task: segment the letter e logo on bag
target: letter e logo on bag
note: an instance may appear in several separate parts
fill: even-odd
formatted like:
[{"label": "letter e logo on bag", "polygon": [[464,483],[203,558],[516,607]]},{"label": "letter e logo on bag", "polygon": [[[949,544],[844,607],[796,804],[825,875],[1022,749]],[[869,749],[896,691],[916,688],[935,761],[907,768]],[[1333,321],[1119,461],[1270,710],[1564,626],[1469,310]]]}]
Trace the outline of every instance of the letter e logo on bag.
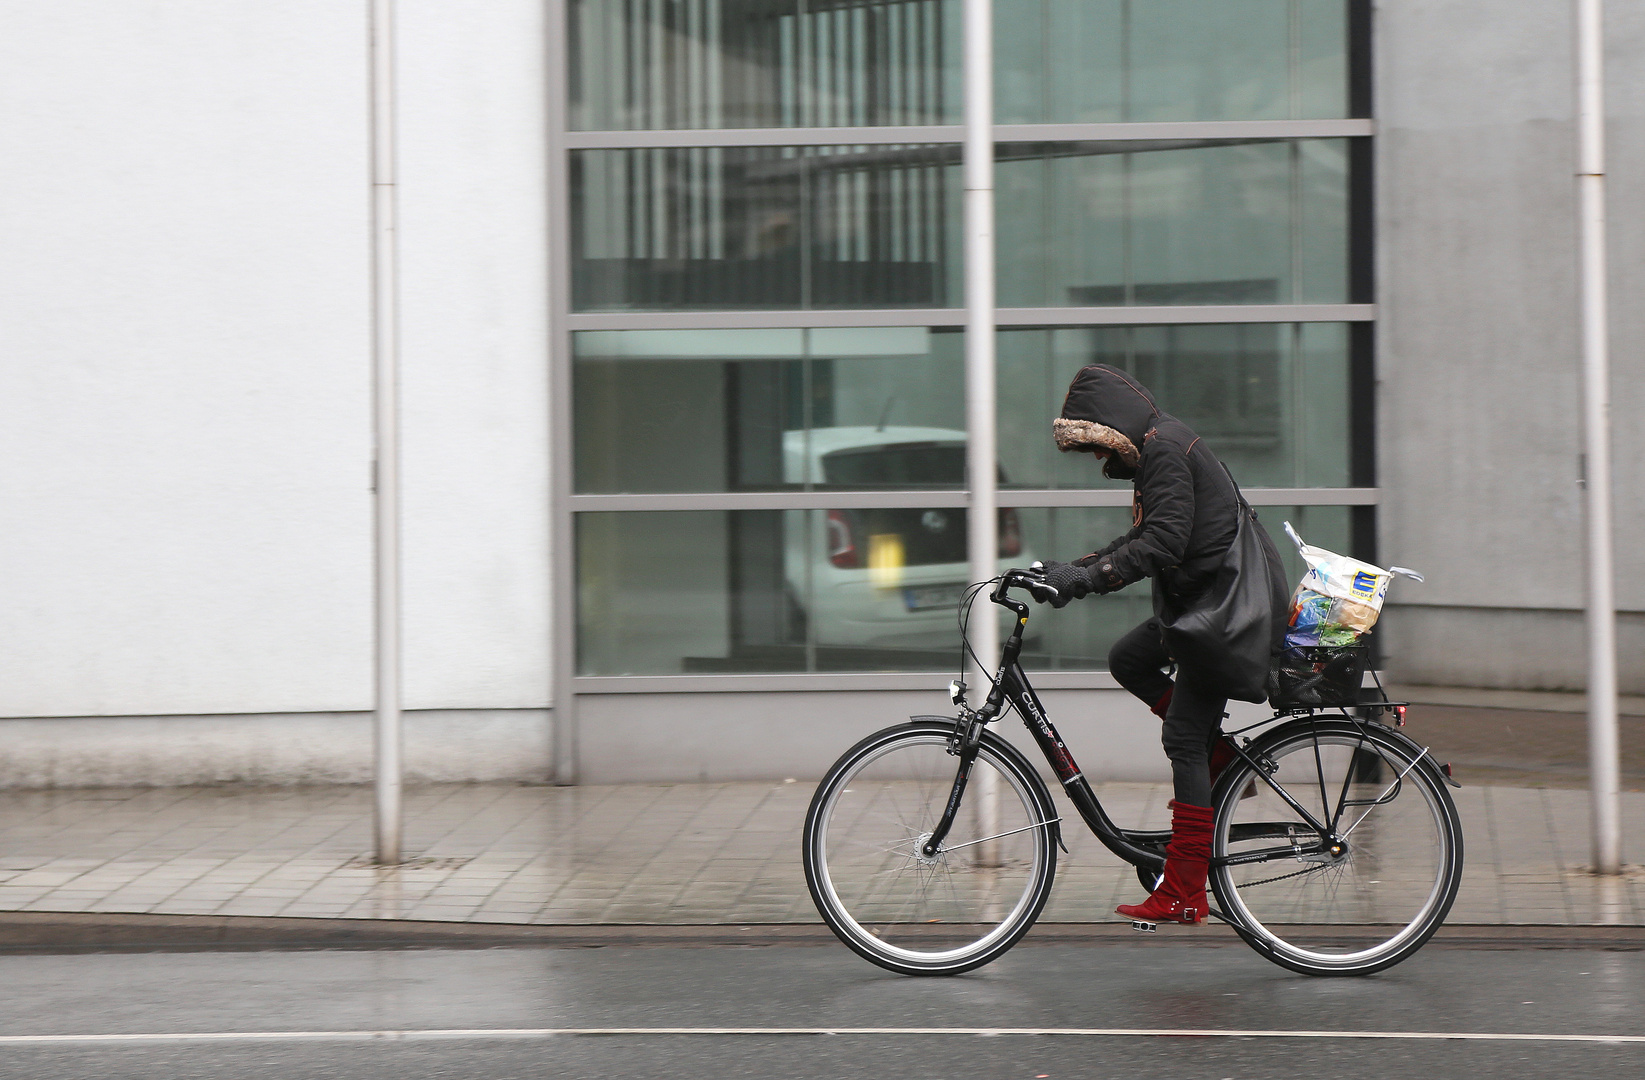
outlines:
[{"label": "letter e logo on bag", "polygon": [[1378,579],[1373,575],[1361,571],[1356,573],[1352,581],[1351,589],[1354,593],[1369,596],[1373,594]]}]

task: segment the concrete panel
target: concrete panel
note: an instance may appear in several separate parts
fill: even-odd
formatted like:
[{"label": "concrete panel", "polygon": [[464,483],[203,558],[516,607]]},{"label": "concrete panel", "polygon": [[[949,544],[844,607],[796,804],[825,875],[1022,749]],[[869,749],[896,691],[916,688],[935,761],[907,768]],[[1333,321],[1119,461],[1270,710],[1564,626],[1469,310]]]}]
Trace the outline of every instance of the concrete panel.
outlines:
[{"label": "concrete panel", "polygon": [[[725,694],[715,693],[586,695],[578,700],[582,779],[587,783],[642,782],[702,782],[786,778],[814,781],[859,738],[918,714],[954,715],[945,692],[937,691],[857,691]],[[1046,711],[1088,777],[1094,780],[1169,780],[1169,766],[1159,742],[1159,721],[1131,696],[1119,690],[1050,690],[1041,694]],[[994,726],[1038,762],[1043,759],[1019,720],[1011,715]],[[1267,709],[1233,702],[1229,727],[1268,715]]]},{"label": "concrete panel", "polygon": [[1606,6],[1607,72],[1608,243],[1612,283],[1610,291],[1614,489],[1616,493],[1615,516],[1618,559],[1618,603],[1624,609],[1645,613],[1645,511],[1645,377],[1645,4],[1610,4]]},{"label": "concrete panel", "polygon": [[[0,719],[0,741],[7,749],[0,761],[0,788],[25,788],[239,784],[275,785],[371,782],[373,773],[370,713],[310,713],[304,714]],[[409,783],[498,780],[544,781],[550,768],[549,715],[546,710],[413,711],[405,715],[405,776]]]},{"label": "concrete panel", "polygon": [[[1516,0],[1483,9],[1460,0],[1390,0],[1377,5],[1377,148],[1380,555],[1429,573],[1427,585],[1398,586],[1403,603],[1384,629],[1393,675],[1405,681],[1553,688],[1580,686],[1583,648],[1578,611],[1583,603],[1580,378],[1578,349],[1571,8]],[[1619,603],[1624,610],[1645,611],[1645,547],[1631,541],[1645,525],[1645,434],[1636,420],[1645,404],[1639,352],[1645,324],[1645,188],[1631,180],[1645,164],[1645,10],[1614,5],[1608,10],[1614,399]],[[1624,636],[1624,667],[1638,686],[1637,637]]]},{"label": "concrete panel", "polygon": [[[1574,690],[1584,687],[1586,676],[1584,613],[1573,611],[1391,605],[1378,625],[1388,669],[1403,683],[1523,690]],[[1619,684],[1622,693],[1645,694],[1645,615],[1625,614],[1619,617]]]},{"label": "concrete panel", "polygon": [[1568,9],[1512,2],[1482,22],[1474,3],[1383,3],[1378,18],[1379,480],[1384,490],[1380,551],[1384,558],[1430,572],[1419,602],[1524,607],[1572,607],[1580,602],[1580,510],[1576,485],[1579,427],[1575,323],[1576,307]]}]

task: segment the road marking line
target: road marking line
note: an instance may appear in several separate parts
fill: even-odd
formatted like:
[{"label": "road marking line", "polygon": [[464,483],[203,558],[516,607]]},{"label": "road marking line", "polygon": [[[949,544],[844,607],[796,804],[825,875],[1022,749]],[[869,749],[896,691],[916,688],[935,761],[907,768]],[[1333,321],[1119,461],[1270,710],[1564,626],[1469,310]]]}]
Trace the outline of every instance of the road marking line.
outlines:
[{"label": "road marking line", "polygon": [[1530,1033],[1236,1029],[1029,1028],[887,1027],[859,1028],[837,1027],[803,1028],[765,1027],[569,1027],[504,1029],[402,1029],[356,1030],[0,1035],[0,1046],[180,1042],[324,1041],[523,1040],[571,1036],[784,1036],[853,1035],[886,1036],[933,1035],[1077,1037],[1347,1039],[1500,1041],[1509,1042],[1645,1043],[1645,1035]]}]

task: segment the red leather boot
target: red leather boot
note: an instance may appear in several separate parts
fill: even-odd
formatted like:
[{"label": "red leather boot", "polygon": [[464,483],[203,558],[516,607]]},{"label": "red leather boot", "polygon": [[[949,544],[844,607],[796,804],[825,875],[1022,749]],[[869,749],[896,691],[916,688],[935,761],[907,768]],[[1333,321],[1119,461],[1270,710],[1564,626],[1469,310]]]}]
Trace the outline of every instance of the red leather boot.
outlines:
[{"label": "red leather boot", "polygon": [[1208,912],[1208,901],[1205,889],[1209,866],[1213,812],[1212,808],[1194,806],[1173,800],[1169,805],[1173,811],[1172,837],[1167,847],[1163,880],[1148,899],[1140,905],[1119,905],[1115,911],[1139,923],[1176,922],[1190,925],[1204,921]]}]

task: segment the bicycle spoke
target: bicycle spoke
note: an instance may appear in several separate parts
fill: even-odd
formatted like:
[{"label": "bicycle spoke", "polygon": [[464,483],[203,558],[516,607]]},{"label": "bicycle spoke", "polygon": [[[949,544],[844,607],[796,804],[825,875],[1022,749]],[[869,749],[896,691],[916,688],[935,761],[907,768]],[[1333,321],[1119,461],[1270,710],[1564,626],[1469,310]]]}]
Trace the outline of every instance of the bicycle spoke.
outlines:
[{"label": "bicycle spoke", "polygon": [[1345,839],[1379,806],[1383,804],[1382,800],[1386,799],[1389,795],[1410,772],[1415,769],[1422,759],[1428,755],[1428,749],[1424,748],[1422,752],[1396,777],[1394,782],[1378,797],[1343,835]]},{"label": "bicycle spoke", "polygon": [[961,921],[960,917],[968,913],[966,912],[955,887],[955,873],[948,868],[943,879],[947,885],[955,921]]}]

